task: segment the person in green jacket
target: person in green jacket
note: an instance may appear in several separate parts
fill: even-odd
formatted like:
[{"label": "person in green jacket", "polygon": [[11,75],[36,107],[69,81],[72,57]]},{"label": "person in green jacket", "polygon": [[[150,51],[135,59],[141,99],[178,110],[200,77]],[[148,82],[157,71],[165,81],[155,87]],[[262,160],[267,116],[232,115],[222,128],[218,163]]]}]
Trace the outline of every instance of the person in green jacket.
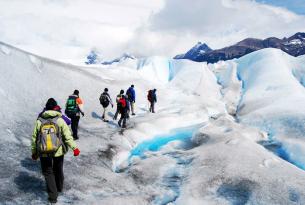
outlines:
[{"label": "person in green jacket", "polygon": [[[68,150],[68,147],[72,149],[74,153],[74,156],[79,156],[80,152],[76,144],[73,139],[70,129],[66,123],[61,117],[62,115],[60,112],[53,110],[57,105],[57,102],[51,97],[46,104],[45,110],[40,116],[37,120],[35,126],[32,136],[31,148],[32,154],[32,159],[36,160],[40,157],[42,172],[45,178],[47,189],[48,195],[48,199],[50,203],[57,203],[58,192],[62,192],[64,179],[63,168],[64,154],[66,154]],[[50,120],[55,122],[56,126],[61,136],[62,143],[57,150],[50,154],[41,154],[39,150],[39,146],[37,146],[39,137],[43,131],[41,128],[44,121],[50,121]]]}]

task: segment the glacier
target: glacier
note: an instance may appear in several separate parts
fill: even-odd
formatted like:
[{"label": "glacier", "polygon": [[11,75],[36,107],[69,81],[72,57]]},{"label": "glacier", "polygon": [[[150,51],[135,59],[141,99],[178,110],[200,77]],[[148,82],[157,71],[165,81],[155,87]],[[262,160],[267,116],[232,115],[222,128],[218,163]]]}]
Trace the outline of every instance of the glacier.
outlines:
[{"label": "glacier", "polygon": [[[85,104],[85,116],[80,123],[80,138],[77,142],[81,151],[80,157],[74,158],[70,152],[66,155],[64,164],[65,180],[64,192],[58,198],[58,204],[175,204],[179,205],[216,204],[305,204],[305,171],[304,107],[305,99],[304,86],[305,56],[291,57],[281,51],[273,49],[266,49],[252,53],[236,60],[224,61],[213,64],[199,63],[186,60],[175,60],[160,56],[137,59],[130,59],[110,65],[78,66],[35,55],[3,43],[0,43],[0,94],[2,98],[0,112],[0,138],[2,145],[0,149],[0,204],[44,204],[47,200],[44,182],[39,163],[30,160],[30,138],[35,119],[49,97],[54,97],[62,107],[67,97],[75,89],[79,89]],[[128,121],[129,128],[122,133],[115,122],[105,123],[101,121],[102,110],[98,100],[99,94],[107,87],[113,99],[121,89],[126,89],[133,83],[137,92],[136,109],[137,115]],[[158,101],[155,114],[148,113],[147,90],[157,88]],[[267,143],[282,151],[278,153],[266,148]],[[112,116],[116,110],[111,109],[108,114]]]}]

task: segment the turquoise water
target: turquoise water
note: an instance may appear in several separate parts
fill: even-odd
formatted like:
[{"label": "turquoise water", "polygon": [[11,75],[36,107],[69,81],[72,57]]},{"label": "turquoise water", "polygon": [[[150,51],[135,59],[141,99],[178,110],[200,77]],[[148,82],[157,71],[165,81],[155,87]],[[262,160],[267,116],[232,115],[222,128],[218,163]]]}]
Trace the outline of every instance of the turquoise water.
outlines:
[{"label": "turquoise water", "polygon": [[193,126],[195,127],[183,128],[174,130],[167,134],[163,135],[158,135],[152,139],[144,141],[136,146],[135,148],[130,151],[129,159],[133,157],[133,156],[137,156],[141,158],[145,158],[145,152],[150,151],[154,152],[158,151],[164,146],[170,142],[175,141],[182,141],[181,148],[186,148],[192,145],[191,139],[193,134],[198,128],[197,126]]}]

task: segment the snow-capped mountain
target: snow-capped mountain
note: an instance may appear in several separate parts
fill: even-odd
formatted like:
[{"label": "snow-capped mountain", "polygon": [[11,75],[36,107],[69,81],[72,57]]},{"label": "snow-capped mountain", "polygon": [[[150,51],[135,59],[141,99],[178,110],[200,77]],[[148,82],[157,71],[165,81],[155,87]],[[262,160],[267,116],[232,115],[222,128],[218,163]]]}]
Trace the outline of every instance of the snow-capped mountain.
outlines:
[{"label": "snow-capped mountain", "polygon": [[[274,204],[281,205],[305,203],[305,152],[304,128],[305,110],[305,92],[304,88],[305,56],[293,57],[277,49],[266,49],[254,52],[238,59],[212,64],[194,62],[187,60],[176,60],[158,56],[139,59],[133,59],[131,64],[120,62],[109,65],[85,66],[76,66],[41,57],[1,43],[0,48],[0,94],[1,98],[0,115],[0,138],[2,146],[0,148],[0,204],[45,204],[47,197],[39,162],[33,162],[30,157],[30,137],[37,115],[43,108],[47,99],[53,96],[63,107],[68,96],[75,89],[79,89],[85,104],[85,117],[81,119],[78,144],[81,151],[80,157],[74,158],[70,152],[65,157],[65,184],[63,193],[58,197],[58,204],[102,204],[106,205],[163,204],[191,205],[212,204]],[[101,121],[102,109],[98,97],[106,86],[113,100],[121,89],[127,89],[131,84],[135,84],[136,96],[136,116],[132,116],[125,131],[121,132],[115,121],[105,123]],[[156,87],[158,100],[155,114],[148,113],[147,91]],[[110,107],[108,115],[113,116],[115,109]]]},{"label": "snow-capped mountain", "polygon": [[114,63],[117,63],[122,62],[128,59],[132,59],[132,60],[136,59],[136,57],[130,54],[126,53],[123,53],[125,54],[121,54],[123,55],[110,61],[104,61],[100,64],[106,65],[110,65]]},{"label": "snow-capped mountain", "polygon": [[208,45],[204,43],[198,42],[194,47],[190,49],[187,53],[178,55],[174,58],[177,59],[191,59],[195,58],[195,59],[199,57],[201,55],[208,52],[212,51],[212,50]]},{"label": "snow-capped mountain", "polygon": [[277,48],[293,56],[299,56],[305,54],[305,33],[296,33],[296,34],[288,38],[279,39],[274,37],[272,37],[262,40],[261,39],[249,38],[243,40],[234,45],[220,49],[207,51],[203,53],[200,48],[196,49],[197,45],[194,47],[184,55],[178,55],[173,58],[176,59],[188,59],[199,62],[204,62],[213,63],[217,62],[221,60],[228,60],[241,57],[255,51],[266,48]]}]

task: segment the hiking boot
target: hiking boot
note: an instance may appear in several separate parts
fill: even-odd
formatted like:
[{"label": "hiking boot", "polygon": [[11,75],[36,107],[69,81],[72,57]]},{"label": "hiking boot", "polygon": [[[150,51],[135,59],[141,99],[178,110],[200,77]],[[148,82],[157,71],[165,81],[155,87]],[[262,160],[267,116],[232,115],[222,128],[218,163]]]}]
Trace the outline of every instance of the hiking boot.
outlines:
[{"label": "hiking boot", "polygon": [[106,119],[102,120],[105,122],[109,122],[109,120],[104,120]]},{"label": "hiking boot", "polygon": [[132,113],[132,115],[137,115],[134,113]]},{"label": "hiking boot", "polygon": [[52,199],[48,198],[49,204],[56,204],[57,203],[57,199]]}]

